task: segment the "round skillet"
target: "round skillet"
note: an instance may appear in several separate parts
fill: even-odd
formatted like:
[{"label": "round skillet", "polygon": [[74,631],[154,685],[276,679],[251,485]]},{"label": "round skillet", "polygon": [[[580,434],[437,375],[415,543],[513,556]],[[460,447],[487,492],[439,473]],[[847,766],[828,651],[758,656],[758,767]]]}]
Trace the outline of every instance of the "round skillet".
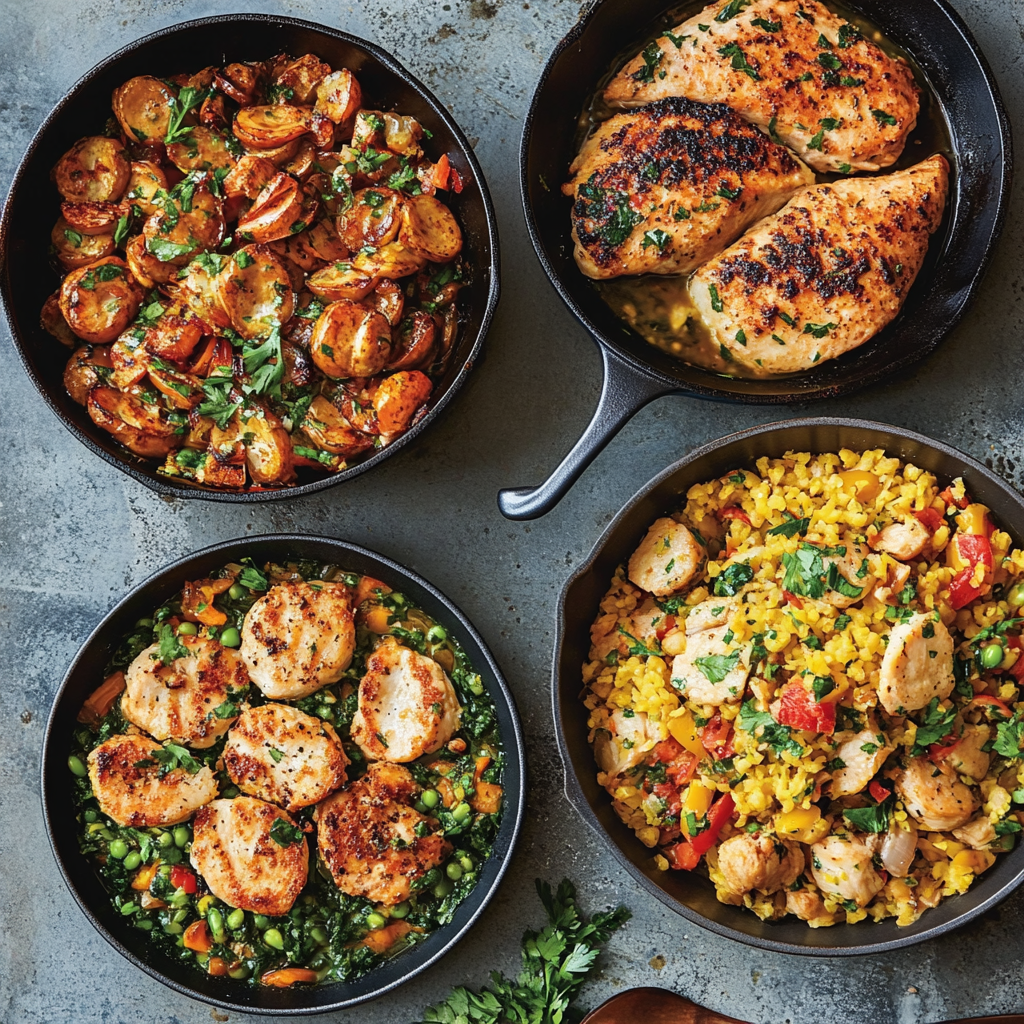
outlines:
[{"label": "round skillet", "polygon": [[[798,375],[760,380],[730,378],[684,363],[651,345],[614,315],[575,264],[570,229],[571,200],[559,191],[572,161],[579,116],[598,82],[632,38],[637,51],[670,9],[679,9],[668,0],[596,0],[555,49],[543,71],[526,118],[520,153],[521,189],[528,228],[543,269],[562,298],[595,339],[604,363],[604,381],[596,414],[575,447],[541,487],[506,490],[499,497],[500,510],[511,519],[535,518],[551,509],[624,422],[652,399],[677,391],[701,397],[769,405],[836,397],[893,376],[936,348],[960,320],[981,279],[1002,226],[1010,193],[1012,158],[1008,120],[986,60],[962,20],[944,0],[851,0],[846,6],[869,20],[916,61],[926,81],[920,83],[938,107],[952,142],[952,188],[945,221],[931,241],[929,256],[899,317],[870,342],[840,358]],[[704,4],[689,4],[686,13],[696,13]]]},{"label": "round skillet", "polygon": [[[282,1016],[319,1013],[354,1005],[386,993],[434,964],[466,934],[495,893],[511,861],[525,806],[524,744],[515,704],[499,669],[476,630],[460,610],[428,582],[396,562],[371,551],[339,540],[288,535],[270,535],[229,541],[204,549],[169,565],[132,590],[109,613],[86,640],[68,670],[56,696],[45,734],[41,771],[43,810],[48,837],[62,876],[74,899],[99,933],[131,963],[179,993],[228,1009]],[[423,942],[390,959],[355,981],[280,989],[209,976],[141,940],[141,934],[114,907],[90,861],[78,851],[78,824],[67,783],[67,757],[83,700],[95,689],[114,650],[138,618],[180,590],[185,581],[208,576],[211,570],[248,556],[259,566],[268,560],[313,559],[373,577],[404,593],[460,641],[493,701],[505,752],[503,816],[491,855],[482,867],[480,880],[449,923],[433,931]]]},{"label": "round skillet", "polygon": [[[238,14],[203,18],[162,29],[122,48],[89,71],[60,101],[37,132],[15,176],[0,222],[0,293],[18,353],[33,384],[64,425],[96,454],[161,494],[224,501],[258,502],[312,493],[366,472],[422,434],[456,395],[477,360],[500,293],[497,227],[488,190],[471,145],[444,105],[385,50],[346,33],[297,19],[259,14]],[[170,74],[188,68],[267,58],[281,52],[315,54],[336,68],[347,67],[358,77],[368,104],[413,115],[434,134],[428,145],[430,154],[447,153],[466,184],[462,193],[445,196],[464,233],[464,258],[471,271],[471,286],[462,292],[458,341],[445,374],[436,383],[428,414],[394,443],[338,474],[308,476],[296,487],[240,492],[213,490],[189,481],[158,475],[154,461],[142,459],[116,443],[67,393],[61,378],[70,353],[39,325],[40,309],[57,284],[48,256],[50,219],[57,217],[59,196],[49,177],[52,168],[67,149],[84,134],[100,132],[109,114],[112,89],[137,74]]]},{"label": "round skillet", "polygon": [[690,485],[719,477],[734,468],[752,467],[759,457],[780,457],[788,451],[833,452],[845,447],[856,451],[877,448],[936,474],[943,481],[962,475],[969,494],[992,509],[997,522],[1020,543],[1024,538],[1024,498],[978,462],[951,447],[900,427],[857,419],[820,418],[784,421],[730,435],[697,449],[662,472],[636,494],[610,524],[590,554],[565,585],[560,597],[553,674],[553,701],[557,738],[565,767],[567,798],[605,839],[618,860],[646,892],[696,924],[751,945],[781,952],[816,956],[859,955],[896,949],[938,936],[986,912],[1024,881],[1024,844],[1003,856],[962,895],[949,897],[910,926],[898,928],[893,919],[813,929],[789,916],[778,922],[763,922],[750,911],[717,902],[711,881],[685,871],[659,872],[652,864],[651,853],[616,815],[607,792],[596,783],[597,766],[588,740],[587,713],[580,699],[581,671],[589,655],[591,624],[617,566],[628,559],[655,518],[681,507]]}]

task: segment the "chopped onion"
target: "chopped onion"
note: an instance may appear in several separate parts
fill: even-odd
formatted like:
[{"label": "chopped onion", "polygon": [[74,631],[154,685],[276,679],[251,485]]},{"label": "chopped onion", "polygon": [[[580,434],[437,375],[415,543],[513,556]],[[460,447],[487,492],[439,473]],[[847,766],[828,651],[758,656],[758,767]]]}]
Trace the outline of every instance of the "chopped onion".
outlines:
[{"label": "chopped onion", "polygon": [[884,867],[892,876],[899,878],[906,877],[916,855],[917,831],[912,827],[908,832],[897,826],[893,826],[884,838],[881,849],[881,860]]}]

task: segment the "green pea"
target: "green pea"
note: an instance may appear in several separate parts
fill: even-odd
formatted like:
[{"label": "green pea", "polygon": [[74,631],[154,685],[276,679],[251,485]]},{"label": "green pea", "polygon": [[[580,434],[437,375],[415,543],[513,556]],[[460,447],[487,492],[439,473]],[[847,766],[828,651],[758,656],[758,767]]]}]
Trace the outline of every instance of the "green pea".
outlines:
[{"label": "green pea", "polygon": [[122,915],[126,916],[130,916],[135,913],[138,909],[137,905],[133,902],[122,905],[121,910]]},{"label": "green pea", "polygon": [[984,668],[989,669],[993,669],[999,666],[1003,658],[1003,649],[1000,644],[996,643],[983,647],[981,651],[981,662]]},{"label": "green pea", "polygon": [[420,800],[427,808],[432,809],[437,807],[440,801],[440,797],[437,791],[433,789],[426,789],[420,796]]},{"label": "green pea", "polygon": [[186,827],[180,826],[173,829],[173,843],[179,848],[183,848],[190,839],[190,830]]},{"label": "green pea", "polygon": [[254,923],[257,929],[262,930],[267,928],[270,922],[269,918],[263,915],[258,914],[254,916]]},{"label": "green pea", "polygon": [[324,928],[316,926],[310,929],[310,938],[320,945],[326,945],[328,941],[328,935]]},{"label": "green pea", "polygon": [[163,926],[163,930],[166,934],[173,935],[180,935],[184,930],[183,925],[179,922],[173,920],[168,922]]},{"label": "green pea", "polygon": [[463,875],[463,870],[461,866],[454,862],[450,862],[446,868],[446,873],[449,879],[457,882]]},{"label": "green pea", "polygon": [[428,812],[428,808],[425,803],[421,800],[417,800],[414,804],[414,808],[417,812],[421,814],[425,814]]},{"label": "green pea", "polygon": [[224,927],[224,920],[221,911],[215,908],[211,908],[207,911],[206,920],[214,941],[219,943],[223,942],[225,938]]},{"label": "green pea", "polygon": [[184,621],[179,624],[177,628],[178,635],[196,635],[198,632],[198,627],[194,622]]},{"label": "green pea", "polygon": [[229,970],[229,975],[232,979],[239,980],[244,980],[250,977],[250,971],[248,967],[241,963],[239,966]]},{"label": "green pea", "polygon": [[428,632],[426,638],[429,642],[436,644],[445,641],[447,638],[447,634],[443,627],[435,624]]},{"label": "green pea", "polygon": [[90,808],[83,811],[83,820],[88,823],[93,823],[97,821],[99,816],[96,810]]},{"label": "green pea", "polygon": [[150,931],[153,927],[153,921],[147,918],[143,918],[134,923],[136,928],[146,931]]},{"label": "green pea", "polygon": [[166,849],[174,844],[174,838],[171,832],[162,832],[157,839],[157,845]]},{"label": "green pea", "polygon": [[141,863],[141,854],[137,851],[134,850],[129,852],[123,861],[125,869],[129,871],[135,870]]},{"label": "green pea", "polygon": [[234,627],[230,627],[222,631],[220,638],[221,644],[226,647],[232,648],[236,648],[240,646],[241,640],[240,634],[238,629]]},{"label": "green pea", "polygon": [[472,858],[467,855],[460,857],[459,863],[464,871],[471,871],[475,867],[475,863]]},{"label": "green pea", "polygon": [[239,930],[244,925],[245,917],[244,911],[236,908],[231,911],[227,918],[227,925],[230,930]]},{"label": "green pea", "polygon": [[409,913],[411,908],[409,902],[402,902],[391,908],[391,917],[400,920],[405,918]]},{"label": "green pea", "polygon": [[376,912],[372,912],[367,915],[366,921],[367,927],[372,930],[384,927],[386,920],[382,915]]},{"label": "green pea", "polygon": [[279,930],[275,928],[268,928],[263,934],[263,941],[266,945],[279,950],[283,950],[284,946],[284,940]]},{"label": "green pea", "polygon": [[81,777],[85,777],[88,773],[85,763],[80,758],[75,755],[68,756],[67,764],[70,771],[76,776]]},{"label": "green pea", "polygon": [[229,597],[233,600],[238,600],[242,598],[246,595],[246,589],[238,583],[233,583],[228,590]]},{"label": "green pea", "polygon": [[129,849],[126,843],[120,839],[116,839],[109,843],[108,852],[110,856],[118,860],[123,860],[128,855]]},{"label": "green pea", "polygon": [[453,809],[452,814],[456,821],[460,823],[465,822],[469,817],[471,813],[471,806],[467,803],[464,802],[460,803]]},{"label": "green pea", "polygon": [[435,897],[442,899],[449,895],[453,888],[452,882],[447,879],[443,879],[435,885],[432,890]]},{"label": "green pea", "polygon": [[136,628],[141,629],[152,629],[154,625],[154,620],[151,618],[140,618],[135,624]]},{"label": "green pea", "polygon": [[1010,605],[1017,607],[1024,605],[1024,583],[1019,583],[1010,590],[1007,596],[1007,600]]}]

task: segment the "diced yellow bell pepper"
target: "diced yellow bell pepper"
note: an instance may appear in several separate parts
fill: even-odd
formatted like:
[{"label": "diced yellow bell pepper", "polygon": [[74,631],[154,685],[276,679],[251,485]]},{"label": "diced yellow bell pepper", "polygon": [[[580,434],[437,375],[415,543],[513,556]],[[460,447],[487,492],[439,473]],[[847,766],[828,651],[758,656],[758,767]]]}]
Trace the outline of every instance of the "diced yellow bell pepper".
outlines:
[{"label": "diced yellow bell pepper", "polygon": [[775,831],[781,836],[799,832],[812,827],[821,817],[820,809],[813,805],[809,808],[795,808],[794,810],[777,815],[775,819]]},{"label": "diced yellow bell pepper", "polygon": [[700,740],[692,713],[688,709],[683,715],[669,719],[668,729],[673,738],[685,749],[699,758],[705,757],[707,753]]},{"label": "diced yellow bell pepper", "polygon": [[952,863],[954,867],[963,870],[969,870],[976,874],[984,873],[995,861],[995,855],[986,850],[963,849],[953,857]]},{"label": "diced yellow bell pepper", "polygon": [[148,890],[159,868],[160,864],[160,860],[156,860],[149,864],[142,866],[136,873],[132,880],[131,885],[134,890],[139,891],[144,891]]},{"label": "diced yellow bell pepper", "polygon": [[695,781],[688,786],[683,802],[683,811],[691,811],[699,818],[706,815],[716,790],[706,786],[699,782]]},{"label": "diced yellow bell pepper", "polygon": [[975,503],[969,505],[958,514],[956,518],[959,529],[968,534],[981,535],[987,534],[986,523],[986,515],[989,510],[985,505]]},{"label": "diced yellow bell pepper", "polygon": [[858,502],[865,503],[872,500],[880,493],[880,481],[876,475],[862,470],[850,470],[839,473],[845,488],[851,488],[855,491]]}]

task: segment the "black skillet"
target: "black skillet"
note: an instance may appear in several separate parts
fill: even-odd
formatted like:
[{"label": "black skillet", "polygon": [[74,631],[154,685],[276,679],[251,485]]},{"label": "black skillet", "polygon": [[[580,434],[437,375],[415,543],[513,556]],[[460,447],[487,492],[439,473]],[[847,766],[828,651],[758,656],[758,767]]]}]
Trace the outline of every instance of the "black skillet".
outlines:
[{"label": "black skillet", "polygon": [[589,659],[590,627],[617,566],[627,560],[655,518],[680,508],[690,485],[722,476],[733,468],[753,468],[758,457],[780,457],[788,451],[833,452],[843,448],[859,451],[876,448],[936,474],[942,482],[961,476],[970,495],[993,510],[996,522],[1019,542],[1024,538],[1024,498],[986,468],[956,449],[900,427],[857,419],[818,418],[785,421],[732,434],[697,449],[656,476],[627,503],[565,586],[560,597],[553,674],[553,705],[560,752],[566,769],[566,795],[588,823],[609,843],[612,852],[643,889],[689,920],[727,937],[774,951],[815,956],[839,956],[878,953],[911,945],[943,934],[988,911],[1024,882],[1024,845],[1003,856],[962,895],[947,898],[912,925],[898,928],[893,919],[814,929],[790,916],[779,922],[763,922],[750,911],[717,902],[711,881],[685,871],[660,871],[653,865],[652,854],[614,813],[609,795],[596,781],[597,767],[588,739],[587,714],[580,697],[582,667]]},{"label": "black skillet", "polygon": [[[190,555],[161,570],[127,594],[92,632],[71,664],[56,695],[47,726],[42,759],[42,800],[47,833],[64,881],[83,912],[103,937],[130,962],[179,993],[229,1009],[283,1016],[327,1012],[376,998],[436,963],[466,934],[494,895],[510,863],[525,807],[524,745],[515,704],[498,667],[481,638],[464,614],[431,584],[398,563],[366,549],[339,540],[285,535],[271,535],[228,541]],[[491,856],[482,866],[480,880],[448,924],[431,933],[426,939],[354,981],[279,989],[207,975],[146,942],[146,936],[115,910],[97,874],[79,850],[77,822],[68,784],[67,758],[82,702],[96,687],[113,652],[138,619],[179,591],[185,581],[208,576],[211,570],[248,556],[259,566],[269,560],[312,559],[371,576],[406,594],[462,644],[495,706],[498,725],[505,748],[504,811]]]},{"label": "black skillet", "polygon": [[[471,145],[444,105],[385,50],[346,33],[292,18],[258,14],[235,14],[200,19],[165,28],[123,47],[88,72],[56,106],[37,132],[15,176],[0,222],[0,293],[19,355],[33,384],[64,425],[96,454],[161,494],[224,501],[258,502],[312,493],[364,473],[417,439],[450,403],[478,359],[499,296],[499,255],[496,223],[488,190]],[[59,213],[60,197],[50,180],[51,169],[66,150],[83,135],[101,133],[111,112],[110,97],[115,87],[136,74],[168,74],[236,61],[262,59],[281,52],[313,53],[333,66],[350,68],[360,81],[367,105],[414,115],[434,136],[424,144],[428,155],[436,159],[445,152],[465,182],[463,193],[444,196],[461,225],[464,238],[463,258],[472,270],[471,285],[460,294],[460,326],[456,349],[434,391],[428,414],[394,443],[340,473],[325,476],[301,469],[299,486],[243,492],[207,489],[193,482],[157,475],[156,462],[135,456],[92,422],[85,409],[69,398],[61,377],[70,352],[39,326],[40,308],[59,283],[48,258],[49,230]]]},{"label": "black skillet", "polygon": [[[682,19],[671,0],[595,0],[556,48],[543,71],[526,118],[520,156],[521,185],[527,225],[542,266],[562,298],[594,338],[603,359],[604,379],[597,410],[580,440],[542,486],[501,491],[499,507],[508,519],[532,519],[550,510],[628,418],[653,399],[677,391],[705,398],[771,405],[837,397],[890,378],[936,348],[960,320],[981,279],[1002,226],[1010,194],[1012,159],[1009,123],[988,64],[961,18],[944,0],[852,0],[847,6],[876,24],[886,37],[912,55],[923,77],[924,103],[936,103],[950,135],[953,176],[950,201],[943,225],[932,239],[929,256],[901,314],[869,344],[802,374],[766,380],[732,379],[685,363],[650,345],[612,313],[574,263],[570,227],[570,200],[559,191],[574,154],[579,117],[593,91],[617,57],[632,56],[660,25],[670,27]],[[687,5],[687,17],[704,5]]]}]

